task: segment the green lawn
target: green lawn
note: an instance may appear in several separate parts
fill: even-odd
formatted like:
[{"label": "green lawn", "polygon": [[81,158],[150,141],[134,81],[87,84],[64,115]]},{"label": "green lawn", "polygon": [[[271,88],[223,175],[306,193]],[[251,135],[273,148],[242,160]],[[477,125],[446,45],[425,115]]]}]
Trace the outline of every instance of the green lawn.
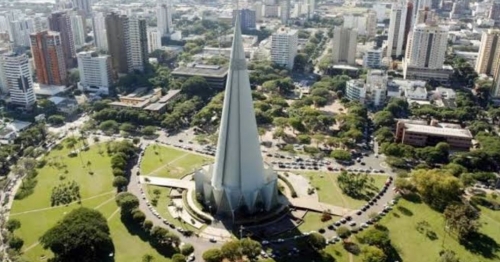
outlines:
[{"label": "green lawn", "polygon": [[179,178],[187,174],[192,172],[203,164],[211,161],[211,158],[187,152],[173,148],[159,145],[151,145],[146,150],[141,165],[141,175],[154,176],[173,178]]},{"label": "green lawn", "polygon": [[[337,178],[338,174],[329,173],[323,172],[306,172],[301,174],[309,179],[314,187],[318,188],[317,192],[318,192],[320,201],[326,203],[351,209],[356,209],[363,206],[368,201],[361,199],[355,199],[344,194],[342,192],[337,183]],[[376,193],[381,189],[387,179],[387,176],[373,175],[374,181],[373,185],[376,190],[370,188],[367,192]]]},{"label": "green lawn", "polygon": [[[24,240],[24,258],[28,261],[39,261],[52,256],[51,252],[42,248],[38,243],[39,237],[62,218],[67,213],[80,205],[76,201],[66,206],[50,207],[50,197],[52,188],[62,182],[74,180],[79,184],[82,201],[81,205],[98,210],[109,220],[109,226],[115,249],[117,262],[140,261],[143,255],[147,253],[162,261],[169,261],[156,252],[151,246],[136,235],[131,234],[121,221],[117,206],[114,200],[115,191],[111,184],[113,177],[111,173],[110,160],[106,153],[99,155],[99,148],[105,145],[91,147],[89,151],[83,152],[81,156],[71,158],[67,156],[69,149],[55,150],[49,153],[46,159],[52,159],[67,165],[68,174],[61,170],[47,165],[39,170],[38,183],[34,190],[33,194],[21,200],[14,201],[10,217],[20,220],[22,227],[14,232]],[[91,161],[91,165],[86,167],[87,161]],[[65,180],[60,180],[61,175],[65,176]],[[95,173],[90,176],[89,171],[90,170]]]},{"label": "green lawn", "polygon": [[[450,234],[445,234],[445,223],[442,214],[433,210],[423,203],[414,203],[401,199],[398,204],[391,213],[382,219],[380,223],[388,227],[390,233],[391,241],[401,257],[403,261],[422,262],[437,261],[439,257],[439,253],[442,248],[453,250],[457,254],[461,261],[500,261],[500,219],[500,211],[495,211],[482,209],[481,221],[483,225],[480,232],[487,235],[492,241],[477,241],[486,250],[485,254],[491,253],[490,257],[481,255],[480,251],[471,251],[460,245],[454,236]],[[416,230],[418,222],[427,222],[428,226],[425,232],[421,233]]]},{"label": "green lawn", "polygon": [[313,212],[307,212],[307,213],[304,218],[304,222],[303,223],[299,225],[298,230],[303,233],[305,232],[316,231],[321,228],[326,229],[326,227],[334,221],[335,221],[335,218],[329,221],[323,222],[321,220],[322,214]]}]

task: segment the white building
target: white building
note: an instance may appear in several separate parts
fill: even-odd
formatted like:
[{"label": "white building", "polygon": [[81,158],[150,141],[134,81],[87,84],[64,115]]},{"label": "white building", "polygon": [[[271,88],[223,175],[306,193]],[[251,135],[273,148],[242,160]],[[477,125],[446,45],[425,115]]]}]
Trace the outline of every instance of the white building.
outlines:
[{"label": "white building", "polygon": [[407,12],[406,4],[399,2],[397,3],[393,3],[391,8],[389,29],[388,34],[387,57],[396,57],[404,55],[403,50],[404,41],[405,35],[405,28]]},{"label": "white building", "polygon": [[172,16],[173,6],[169,3],[171,3],[171,1],[167,1],[167,3],[165,3],[159,2],[157,8],[156,7],[157,13],[156,12],[157,18],[157,25],[159,36],[160,37],[167,36],[173,32],[174,30],[172,20]]},{"label": "white building", "polygon": [[150,53],[160,48],[161,46],[161,37],[159,33],[158,28],[149,28],[147,29],[148,33],[148,52]]},{"label": "white building", "polygon": [[286,28],[281,28],[272,35],[271,44],[271,61],[277,64],[285,67],[289,69],[293,69],[294,59],[297,54],[298,36],[298,31],[294,29]]},{"label": "white building", "polygon": [[31,108],[35,104],[36,100],[35,94],[33,88],[33,81],[28,58],[25,54],[18,54],[11,52],[1,55],[0,65],[2,68],[3,77],[10,94],[10,102],[15,105],[22,106],[26,108]]},{"label": "white building", "polygon": [[269,18],[278,17],[279,17],[279,13],[280,7],[279,5],[265,5],[264,8],[264,16]]},{"label": "white building", "polygon": [[349,15],[344,15],[344,22],[343,27],[345,28],[352,29],[356,29],[359,35],[366,35],[366,29],[367,21],[366,16],[364,16],[359,14],[353,15],[355,14],[347,14]]},{"label": "white building", "polygon": [[382,50],[380,49],[372,49],[366,51],[363,57],[363,67],[366,68],[378,68],[381,66],[382,58]]},{"label": "white building", "polygon": [[73,0],[71,1],[74,8],[76,8],[76,9],[84,12],[86,16],[90,16],[92,13],[92,0]]},{"label": "white building", "polygon": [[84,25],[84,17],[76,13],[73,13],[70,18],[71,27],[73,34],[73,38],[75,46],[78,49],[84,46],[85,44],[86,31]]},{"label": "white building", "polygon": [[413,33],[408,42],[408,48],[405,59],[405,64],[410,67],[433,69],[442,69],[445,59],[447,47],[448,31],[448,27],[437,25],[434,21],[426,24],[419,24],[415,26]]},{"label": "white building", "polygon": [[312,19],[314,15],[316,8],[316,0],[306,0],[307,4],[307,15],[308,19]]},{"label": "white building", "polygon": [[220,124],[215,163],[201,168],[194,173],[195,186],[196,194],[219,215],[234,219],[241,217],[248,217],[252,215],[268,214],[279,205],[277,192],[277,174],[273,171],[272,167],[265,164],[261,155],[257,125],[254,111],[248,71],[245,59],[241,35],[241,29],[238,17],[235,28],[233,48],[227,78],[227,82]]},{"label": "white building", "polygon": [[49,30],[49,23],[48,18],[42,15],[36,15],[33,19],[35,32],[39,32],[47,30]]},{"label": "white building", "polygon": [[353,79],[355,80],[351,80],[347,81],[346,86],[346,98],[350,100],[351,101],[358,101],[362,103],[364,103],[366,98],[366,90],[364,81],[360,79]]},{"label": "white building", "polygon": [[105,18],[104,14],[99,12],[99,13],[94,14],[92,21],[94,38],[94,42],[97,49],[101,51],[108,51],[108,44],[106,32]]},{"label": "white building", "polygon": [[376,35],[377,33],[377,21],[376,12],[372,10],[369,10],[366,15],[366,34],[367,36],[372,37]]},{"label": "white building", "polygon": [[285,0],[281,1],[281,11],[280,9],[281,17],[281,22],[284,26],[288,25],[288,23],[290,19],[291,11],[291,0]]},{"label": "white building", "polygon": [[381,22],[387,18],[387,13],[386,15],[387,9],[387,4],[383,3],[374,3],[372,9],[372,10],[376,12],[377,22]]},{"label": "white building", "polygon": [[35,24],[33,19],[31,18],[20,18],[17,20],[11,21],[10,24],[10,39],[13,43],[15,46],[26,47],[30,46],[30,34],[35,32]]},{"label": "white building", "polygon": [[146,22],[144,19],[133,16],[128,18],[127,28],[125,42],[126,44],[128,69],[130,72],[135,70],[144,71],[146,64],[148,61],[148,56],[147,31]]},{"label": "white building", "polygon": [[343,28],[339,26],[334,28],[333,35],[332,61],[335,64],[342,63],[350,65],[354,65],[355,63],[357,42],[357,33],[356,29]]},{"label": "white building", "polygon": [[99,55],[95,52],[88,52],[81,52],[77,54],[79,74],[80,74],[80,81],[78,84],[78,88],[83,91],[94,92],[104,94],[109,94],[109,88],[112,83],[112,74],[110,58],[108,55]]},{"label": "white building", "polygon": [[264,7],[262,2],[258,1],[253,4],[253,8],[251,8],[255,11],[255,15],[256,21],[261,21],[263,17],[263,7]]}]

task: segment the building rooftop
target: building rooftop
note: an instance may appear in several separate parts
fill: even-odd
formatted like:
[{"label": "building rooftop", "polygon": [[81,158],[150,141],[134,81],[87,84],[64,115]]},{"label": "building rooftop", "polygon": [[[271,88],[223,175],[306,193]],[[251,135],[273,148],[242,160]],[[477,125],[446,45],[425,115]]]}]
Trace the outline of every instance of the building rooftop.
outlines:
[{"label": "building rooftop", "polygon": [[408,122],[405,121],[405,130],[414,133],[418,133],[432,135],[437,135],[457,137],[466,138],[472,139],[473,137],[469,130],[462,128],[458,125],[447,123],[438,123],[435,125],[427,125],[427,123],[423,124],[414,121]]},{"label": "building rooftop", "polygon": [[180,67],[175,69],[172,73],[174,75],[191,75],[195,76],[216,77],[222,77],[226,76],[228,72],[228,68],[224,66],[214,65],[192,64],[193,65],[189,65],[186,67]]},{"label": "building rooftop", "polygon": [[167,93],[167,94],[160,98],[158,102],[161,103],[166,103],[176,96],[181,90],[179,89],[175,90],[169,90]]}]

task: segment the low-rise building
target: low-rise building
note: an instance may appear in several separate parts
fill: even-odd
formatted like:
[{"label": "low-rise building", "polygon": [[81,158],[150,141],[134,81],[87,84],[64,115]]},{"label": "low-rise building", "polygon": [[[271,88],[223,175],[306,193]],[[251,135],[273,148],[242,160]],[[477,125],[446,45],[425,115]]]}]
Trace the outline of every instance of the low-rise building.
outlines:
[{"label": "low-rise building", "polygon": [[160,113],[164,113],[166,109],[167,103],[176,97],[180,92],[180,90],[169,90],[166,95],[162,96],[161,88],[157,88],[152,90],[148,90],[147,88],[138,88],[133,92],[127,95],[119,95],[119,101],[111,102],[110,105],[117,108],[130,108],[149,111]]},{"label": "low-rise building", "polygon": [[28,128],[33,123],[15,120],[12,122],[8,122],[8,123],[0,121],[0,143],[3,144],[9,144],[13,142],[18,136],[20,132]]},{"label": "low-rise building", "polygon": [[382,49],[372,49],[366,51],[363,57],[363,67],[366,68],[380,68],[382,63]]},{"label": "low-rise building", "polygon": [[78,106],[76,99],[72,99],[63,97],[54,96],[47,99],[52,102],[56,105],[58,111],[68,116],[68,115],[72,115],[77,112]]},{"label": "low-rise building", "polygon": [[445,142],[449,144],[451,148],[464,150],[468,150],[472,145],[473,136],[469,130],[461,127],[460,125],[447,123],[440,123],[436,120],[432,120],[429,125],[427,121],[413,120],[399,120],[396,125],[396,141],[401,143],[419,147],[434,146],[440,142]]},{"label": "low-rise building", "polygon": [[177,68],[171,73],[173,77],[177,79],[182,78],[189,78],[194,76],[198,76],[203,77],[212,88],[225,89],[226,79],[227,81],[228,68],[223,66],[215,65],[210,65],[196,64],[194,63],[185,67],[181,67]]}]

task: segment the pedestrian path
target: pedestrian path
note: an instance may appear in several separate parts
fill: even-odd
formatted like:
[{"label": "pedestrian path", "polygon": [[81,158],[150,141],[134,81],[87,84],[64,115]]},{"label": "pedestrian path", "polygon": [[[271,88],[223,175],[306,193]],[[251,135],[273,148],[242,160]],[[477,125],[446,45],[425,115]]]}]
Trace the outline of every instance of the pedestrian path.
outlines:
[{"label": "pedestrian path", "polygon": [[185,180],[169,178],[165,178],[150,176],[139,176],[140,182],[140,183],[145,184],[160,186],[174,188],[178,188],[187,189],[194,188],[194,182]]}]

